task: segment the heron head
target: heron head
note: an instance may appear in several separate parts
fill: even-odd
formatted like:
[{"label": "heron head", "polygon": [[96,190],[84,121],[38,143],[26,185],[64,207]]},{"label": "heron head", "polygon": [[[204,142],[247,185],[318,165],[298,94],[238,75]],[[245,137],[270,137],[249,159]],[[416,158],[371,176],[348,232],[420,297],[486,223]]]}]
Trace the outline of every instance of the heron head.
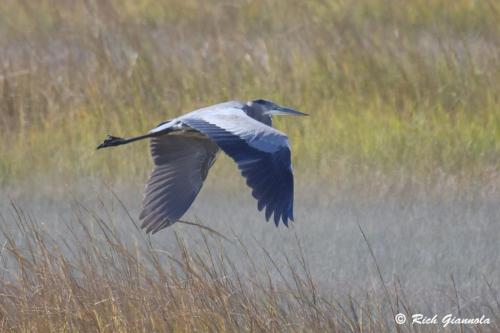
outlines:
[{"label": "heron head", "polygon": [[250,106],[259,108],[261,112],[265,115],[269,116],[282,115],[307,116],[308,114],[297,111],[290,108],[284,107],[270,101],[262,99],[258,99],[252,101],[247,104]]}]

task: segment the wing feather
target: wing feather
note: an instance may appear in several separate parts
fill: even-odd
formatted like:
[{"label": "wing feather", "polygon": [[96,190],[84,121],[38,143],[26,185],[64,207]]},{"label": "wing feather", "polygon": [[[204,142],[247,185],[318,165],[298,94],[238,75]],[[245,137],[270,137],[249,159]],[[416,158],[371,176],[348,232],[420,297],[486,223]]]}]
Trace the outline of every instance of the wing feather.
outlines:
[{"label": "wing feather", "polygon": [[218,110],[218,115],[212,117],[208,114],[201,114],[197,117],[188,117],[181,119],[184,124],[206,135],[212,140],[228,155],[236,162],[242,174],[246,179],[247,185],[252,188],[252,194],[257,201],[259,210],[265,209],[265,216],[268,221],[274,213],[274,221],[277,226],[281,219],[286,226],[289,220],[293,220],[293,190],[294,184],[290,149],[286,135],[245,115],[242,110],[232,109],[230,110]]},{"label": "wing feather", "polygon": [[148,232],[154,233],[176,222],[189,208],[199,192],[209,169],[215,160],[218,149],[217,145],[206,138],[177,135],[165,135],[151,138],[150,148],[155,167],[146,186],[145,196],[143,202],[143,209],[140,215],[142,226]]}]

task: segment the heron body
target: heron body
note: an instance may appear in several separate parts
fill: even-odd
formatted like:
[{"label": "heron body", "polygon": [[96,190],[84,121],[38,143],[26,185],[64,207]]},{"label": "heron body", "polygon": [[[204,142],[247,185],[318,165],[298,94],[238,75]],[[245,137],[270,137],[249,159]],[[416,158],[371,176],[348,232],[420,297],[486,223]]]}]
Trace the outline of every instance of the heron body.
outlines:
[{"label": "heron body", "polygon": [[140,218],[146,231],[154,233],[178,221],[189,208],[199,192],[211,166],[215,161],[219,150],[223,151],[235,161],[258,203],[258,210],[265,210],[266,221],[273,216],[276,226],[281,221],[287,226],[289,220],[293,220],[293,192],[294,184],[289,143],[286,135],[272,127],[272,115],[307,115],[265,100],[256,100],[246,103],[231,101],[199,109],[160,124],[145,135],[126,139],[110,136],[97,148],[102,148],[121,145],[143,139],[150,138],[151,153],[155,167],[147,183]]}]

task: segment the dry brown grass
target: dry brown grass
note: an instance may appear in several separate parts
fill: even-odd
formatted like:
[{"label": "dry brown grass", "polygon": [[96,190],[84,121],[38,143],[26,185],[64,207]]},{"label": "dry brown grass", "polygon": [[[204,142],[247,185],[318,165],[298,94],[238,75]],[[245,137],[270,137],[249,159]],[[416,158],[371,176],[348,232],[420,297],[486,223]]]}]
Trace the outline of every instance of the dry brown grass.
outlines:
[{"label": "dry brown grass", "polygon": [[[101,219],[94,218],[92,224],[80,219],[78,225],[68,225],[63,237],[55,237],[23,212],[19,207],[13,206],[16,214],[14,230],[6,230],[7,221],[3,220],[2,235],[5,239],[2,250],[3,267],[0,291],[1,328],[5,331],[28,332],[205,332],[209,331],[228,332],[255,331],[260,332],[319,331],[383,331],[393,325],[377,319],[385,305],[377,303],[373,309],[364,309],[365,305],[353,302],[347,310],[331,299],[327,299],[319,293],[302,255],[296,265],[286,258],[287,265],[281,268],[264,248],[252,253],[235,238],[233,245],[241,249],[240,261],[248,261],[249,271],[242,273],[226,255],[219,236],[203,233],[205,251],[192,252],[181,238],[177,237],[177,256],[157,250],[144,238],[137,241],[150,245],[142,246],[125,241]],[[253,263],[257,251],[266,256],[277,272],[278,278]]]},{"label": "dry brown grass", "polygon": [[[91,210],[77,203],[74,209],[77,223],[66,222],[59,225],[59,229],[48,228],[12,203],[12,214],[2,217],[1,236],[4,241],[1,252],[0,307],[0,331],[19,332],[261,332],[412,332],[417,328],[409,325],[396,326],[393,319],[395,313],[418,313],[397,280],[388,286],[380,273],[378,284],[352,294],[346,290],[347,297],[338,295],[327,286],[319,285],[309,268],[300,239],[296,236],[296,252],[281,256],[255,245],[250,247],[234,235],[226,235],[227,239],[204,229],[200,229],[202,243],[194,250],[177,234],[175,250],[171,253],[155,247],[142,232],[125,232],[115,229],[112,223]],[[460,299],[449,299],[449,309],[457,309],[463,316],[478,317],[481,312],[494,320],[487,326],[478,325],[471,327],[477,332],[499,329],[500,307],[493,302],[484,300],[478,308],[468,306],[460,312]],[[432,332],[443,330],[441,325],[419,326],[418,331]],[[362,231],[369,251],[374,269],[380,268],[366,236]],[[236,248],[239,255],[231,257],[225,253],[228,247]],[[457,330],[458,326],[447,327],[450,332]]]}]

